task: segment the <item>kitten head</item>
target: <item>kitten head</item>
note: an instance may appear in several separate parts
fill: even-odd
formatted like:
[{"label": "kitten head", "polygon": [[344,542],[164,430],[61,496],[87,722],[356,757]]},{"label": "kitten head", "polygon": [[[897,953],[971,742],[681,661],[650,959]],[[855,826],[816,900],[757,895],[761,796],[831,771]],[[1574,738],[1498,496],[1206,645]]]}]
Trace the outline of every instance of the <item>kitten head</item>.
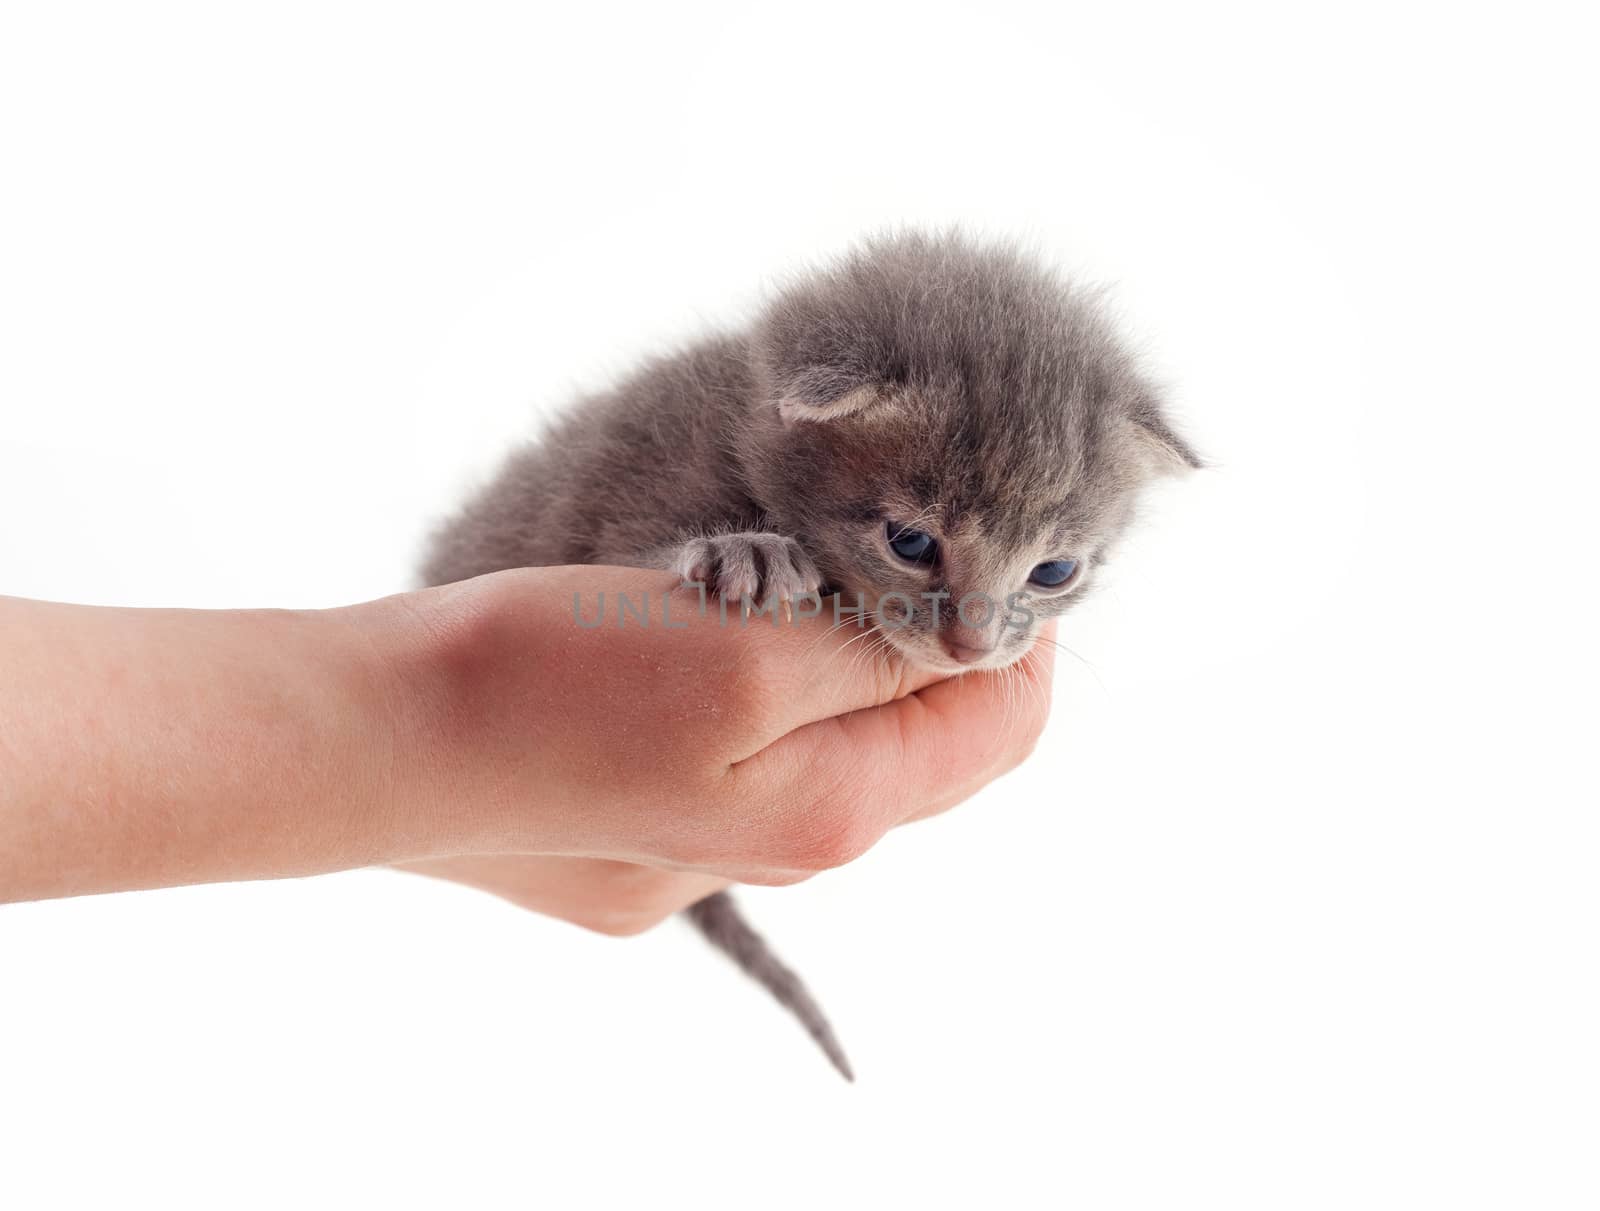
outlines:
[{"label": "kitten head", "polygon": [[1198,458],[1167,424],[1156,395],[1090,300],[1010,245],[981,245],[955,233],[934,236],[912,233],[877,238],[783,290],[764,311],[753,337],[759,389],[738,450],[751,486],[775,530],[793,535],[817,561],[828,583],[853,604],[859,593],[886,639],[914,662],[948,672],[1007,666],[1029,652],[1041,624],[1079,601],[1129,519],[1138,490],[1152,478],[1201,465]]}]

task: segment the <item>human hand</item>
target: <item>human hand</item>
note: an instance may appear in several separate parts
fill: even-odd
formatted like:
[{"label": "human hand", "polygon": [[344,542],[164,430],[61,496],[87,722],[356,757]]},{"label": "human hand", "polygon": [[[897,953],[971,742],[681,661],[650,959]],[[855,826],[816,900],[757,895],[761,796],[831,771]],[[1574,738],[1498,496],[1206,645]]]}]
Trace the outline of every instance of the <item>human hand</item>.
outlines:
[{"label": "human hand", "polygon": [[[1020,762],[1039,736],[1047,710],[1048,643],[1016,668],[952,679],[861,655],[859,630],[833,631],[829,616],[792,625],[697,614],[692,593],[674,593],[674,630],[661,625],[659,603],[678,583],[670,574],[588,566],[517,570],[407,596],[406,602],[430,637],[397,670],[421,708],[422,733],[402,748],[418,758],[398,787],[421,811],[471,821],[462,843],[478,854],[590,858],[692,874],[693,881],[672,881],[598,865],[572,867],[461,857],[428,871],[490,888],[543,911],[581,889],[648,888],[646,913],[665,914],[727,882],[790,883],[859,857],[892,826],[946,809]],[[611,610],[619,592],[652,600],[651,625],[580,627],[574,617],[574,593],[588,616],[601,592]]]}]

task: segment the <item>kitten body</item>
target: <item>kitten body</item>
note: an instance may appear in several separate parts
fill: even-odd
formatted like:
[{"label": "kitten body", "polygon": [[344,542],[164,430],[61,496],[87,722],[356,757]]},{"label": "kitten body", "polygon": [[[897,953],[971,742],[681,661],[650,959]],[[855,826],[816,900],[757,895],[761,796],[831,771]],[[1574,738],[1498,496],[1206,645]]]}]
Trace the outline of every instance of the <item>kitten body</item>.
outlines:
[{"label": "kitten body", "polygon": [[[645,363],[611,390],[585,398],[509,459],[498,475],[435,535],[422,574],[431,585],[519,566],[595,563],[671,568],[732,598],[788,598],[823,589],[865,601],[886,643],[907,659],[947,673],[1005,666],[1026,657],[1040,626],[1078,601],[1129,521],[1138,490],[1153,477],[1200,463],[1167,423],[1156,395],[1091,299],[1010,244],[980,243],[960,235],[908,232],[868,239],[843,257],[786,283],[746,332],[717,335]],[[776,959],[721,892],[686,913],[704,935],[796,1013],[843,1074],[851,1072],[830,1028],[798,979]],[[956,608],[964,599],[998,605],[1021,593],[1027,612]]]}]

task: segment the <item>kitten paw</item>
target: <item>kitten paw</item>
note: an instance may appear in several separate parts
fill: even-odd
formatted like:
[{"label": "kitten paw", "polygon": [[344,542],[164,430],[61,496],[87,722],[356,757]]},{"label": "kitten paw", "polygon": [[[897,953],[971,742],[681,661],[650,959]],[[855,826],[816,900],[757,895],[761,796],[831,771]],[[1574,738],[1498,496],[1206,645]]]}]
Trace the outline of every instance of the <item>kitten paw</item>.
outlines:
[{"label": "kitten paw", "polygon": [[685,581],[703,584],[709,592],[715,592],[731,603],[746,599],[761,606],[771,601],[789,601],[817,592],[822,583],[819,571],[797,542],[784,536],[761,532],[741,532],[690,539],[678,551],[672,567]]}]

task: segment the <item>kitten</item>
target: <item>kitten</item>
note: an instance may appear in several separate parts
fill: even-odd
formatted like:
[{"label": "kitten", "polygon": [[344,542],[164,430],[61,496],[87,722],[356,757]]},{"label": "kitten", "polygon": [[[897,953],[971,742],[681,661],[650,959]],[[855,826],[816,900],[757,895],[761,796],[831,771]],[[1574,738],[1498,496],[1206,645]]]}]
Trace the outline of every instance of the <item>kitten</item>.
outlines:
[{"label": "kitten", "polygon": [[[734,599],[790,599],[820,590],[866,601],[884,639],[905,659],[949,674],[1004,667],[1025,657],[1042,625],[1080,601],[1129,519],[1138,490],[1153,477],[1201,464],[1164,418],[1159,398],[1088,297],[1010,244],[982,243],[954,232],[879,235],[780,289],[749,331],[709,337],[674,354],[649,360],[612,390],[590,397],[511,457],[498,476],[435,535],[423,574],[434,585],[517,566],[598,563],[668,568]],[[745,923],[726,892],[693,905],[686,914],[702,933],[792,1010],[847,1079],[852,1072],[826,1020],[802,985]]]}]

